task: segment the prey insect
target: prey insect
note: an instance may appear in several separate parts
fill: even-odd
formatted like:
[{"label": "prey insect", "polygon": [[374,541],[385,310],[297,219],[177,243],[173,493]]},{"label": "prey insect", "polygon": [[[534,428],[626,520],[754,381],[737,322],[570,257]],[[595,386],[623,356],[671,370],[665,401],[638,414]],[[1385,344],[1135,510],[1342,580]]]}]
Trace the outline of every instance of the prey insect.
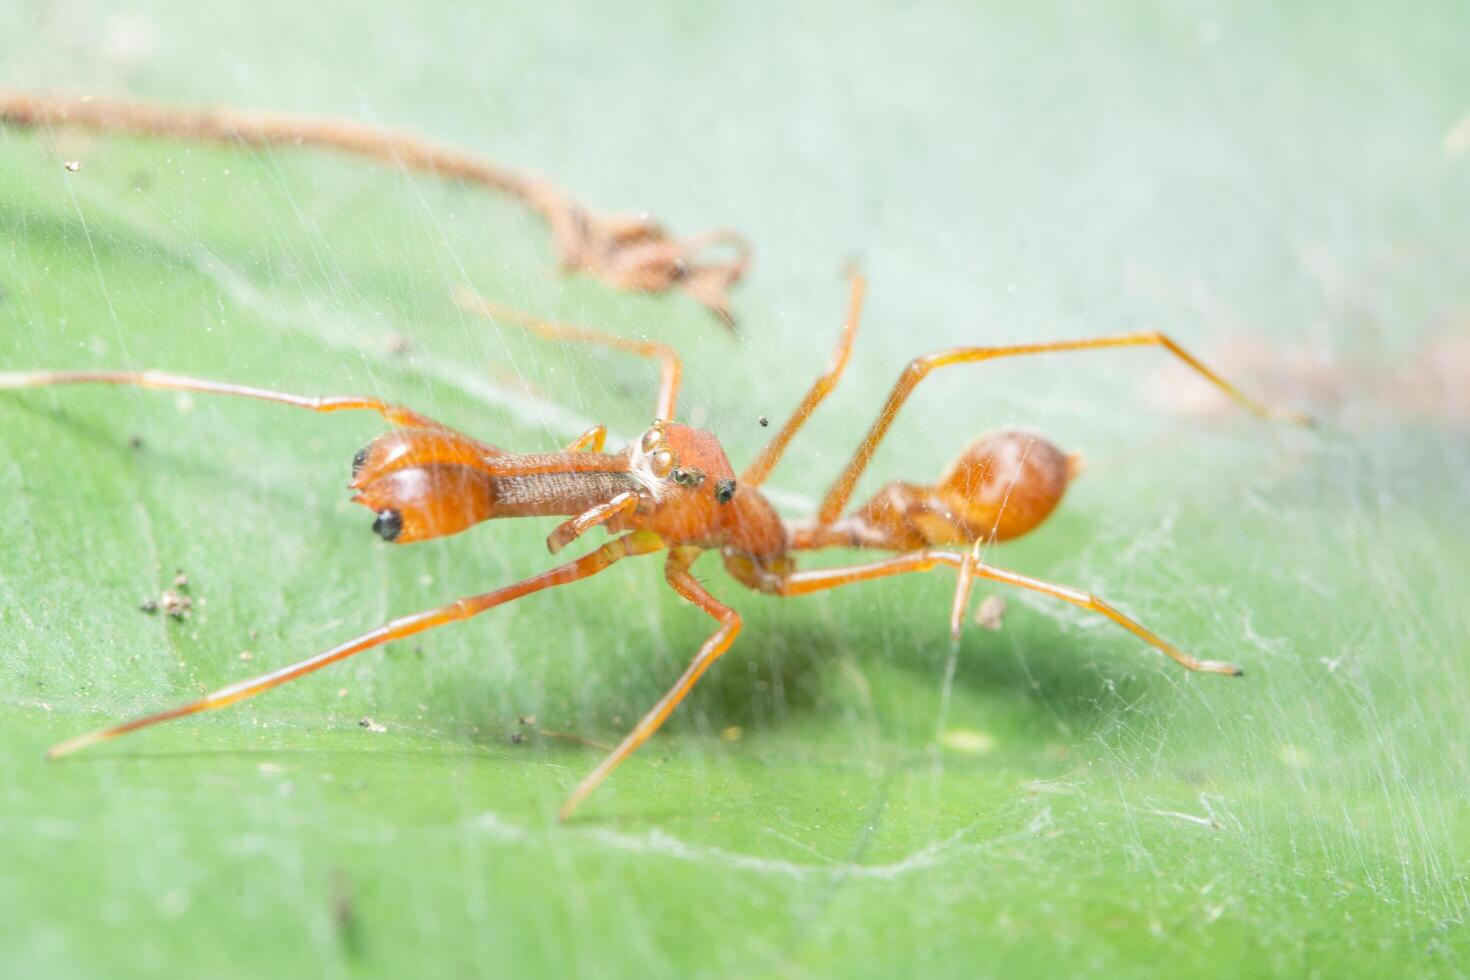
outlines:
[{"label": "prey insect", "polygon": [[[780,596],[796,596],[945,566],[959,573],[950,626],[957,636],[971,583],[980,578],[1035,591],[1101,614],[1190,670],[1239,675],[1234,664],[1193,658],[1095,595],[991,565],[981,559],[983,544],[1018,537],[1039,525],[1057,506],[1075,472],[1072,460],[1042,436],[1007,430],[983,436],[963,450],[934,485],[890,482],[862,507],[847,509],[855,486],[904,403],[922,380],[941,368],[1014,356],[1143,346],[1164,348],[1257,416],[1303,422],[1305,417],[1277,411],[1253,401],[1161,333],[1134,333],[1087,340],[945,350],[917,358],[905,368],[866,435],[810,521],[788,524],[761,493],[761,486],[806,420],[837,384],[849,361],[863,301],[865,281],[854,275],[845,323],[831,363],[769,444],[738,478],[714,434],[676,422],[681,362],[670,348],[531,317],[461,292],[460,305],[501,322],[514,322],[554,341],[597,344],[657,360],[662,366],[655,421],[620,452],[604,452],[606,429],[599,425],[559,452],[520,454],[484,443],[410,409],[369,397],[308,397],[158,372],[0,372],[0,390],[94,383],[247,397],[323,413],[358,410],[378,412],[392,427],[352,459],[352,499],[374,511],[373,531],[398,545],[455,534],[490,518],[563,517],[546,541],[553,554],[600,525],[612,538],[584,555],[513,584],[394,620],[321,653],[172,708],[73,739],[52,749],[53,758],[162,722],[226,707],[372,648],[481,613],[540,591],[586,579],[627,558],[665,552],[664,575],[669,586],[717,623],[682,674],[614,749],[574,788],[560,812],[564,819],[618,766],[654,734],[741,631],[741,615],[703,586],[690,569],[705,551],[717,551],[734,579],[754,590]],[[831,546],[893,553],[886,557],[840,567],[799,569],[798,554]]]},{"label": "prey insect", "polygon": [[[93,97],[71,98],[0,90],[0,123],[21,128],[71,127],[94,131],[260,147],[317,147],[484,187],[511,196],[542,216],[548,223],[565,272],[583,271],[616,289],[654,293],[680,290],[713,313],[728,330],[735,326],[727,292],[745,275],[750,263],[750,246],[735,231],[719,230],[680,240],[648,217],[608,215],[581,206],[545,179],[513,171],[468,151],[408,134],[338,119],[241,110],[198,110]],[[77,173],[80,164],[67,163],[66,170]],[[710,258],[712,250],[729,254]]]}]

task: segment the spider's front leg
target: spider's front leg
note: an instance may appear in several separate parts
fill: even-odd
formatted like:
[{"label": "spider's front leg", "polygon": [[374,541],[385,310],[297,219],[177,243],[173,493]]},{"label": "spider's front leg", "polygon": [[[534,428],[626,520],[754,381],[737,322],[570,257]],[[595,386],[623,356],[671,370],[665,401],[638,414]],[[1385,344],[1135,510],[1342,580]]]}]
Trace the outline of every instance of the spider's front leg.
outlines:
[{"label": "spider's front leg", "polygon": [[322,413],[350,410],[375,411],[394,426],[453,431],[438,422],[403,406],[364,396],[304,396],[152,370],[138,371],[61,371],[38,370],[0,372],[0,390],[14,390],[66,385],[99,384],[233,396],[278,403]]},{"label": "spider's front leg", "polygon": [[704,673],[733,643],[743,624],[739,614],[713,597],[690,572],[690,567],[701,552],[699,548],[686,546],[670,550],[665,569],[666,580],[682,597],[701,608],[720,624],[714,633],[707,639],[673,687],[653,706],[615,749],[576,787],[559,812],[559,819],[566,820],[585,799],[611,772],[655,733],[682,701]]},{"label": "spider's front leg", "polygon": [[254,696],[366,650],[452,622],[463,620],[527,595],[594,575],[622,558],[663,550],[665,543],[656,535],[642,530],[614,540],[580,558],[501,589],[461,599],[448,605],[399,618],[310,658],[249,680],[241,681],[174,708],[119,724],[61,743],[47,753],[54,759],[121,735],[170,720],[219,709]]}]

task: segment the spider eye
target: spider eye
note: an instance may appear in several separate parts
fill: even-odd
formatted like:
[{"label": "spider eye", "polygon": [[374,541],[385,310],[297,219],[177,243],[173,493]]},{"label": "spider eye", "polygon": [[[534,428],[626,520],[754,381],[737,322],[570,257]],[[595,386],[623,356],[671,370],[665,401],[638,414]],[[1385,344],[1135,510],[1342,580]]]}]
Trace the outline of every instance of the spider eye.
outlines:
[{"label": "spider eye", "polygon": [[735,493],[737,484],[733,478],[721,479],[716,485],[715,492],[715,499],[721,504],[726,504],[732,499]]},{"label": "spider eye", "polygon": [[705,479],[703,471],[697,468],[677,468],[672,471],[671,476],[675,483],[686,486],[695,487],[702,485]]},{"label": "spider eye", "polygon": [[655,477],[660,478],[668,477],[674,469],[676,462],[674,453],[667,449],[661,449],[653,454],[651,469]]},{"label": "spider eye", "polygon": [[640,445],[643,452],[651,452],[659,445],[662,440],[662,431],[656,426],[644,432]]}]

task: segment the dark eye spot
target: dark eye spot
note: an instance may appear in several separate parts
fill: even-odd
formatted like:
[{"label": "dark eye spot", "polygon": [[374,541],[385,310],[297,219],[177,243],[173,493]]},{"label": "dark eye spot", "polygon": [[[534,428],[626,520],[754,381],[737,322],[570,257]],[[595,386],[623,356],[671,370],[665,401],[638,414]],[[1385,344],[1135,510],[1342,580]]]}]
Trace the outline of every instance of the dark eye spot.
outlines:
[{"label": "dark eye spot", "polygon": [[683,486],[696,487],[702,484],[705,479],[705,474],[699,468],[675,468],[670,475],[674,482]]},{"label": "dark eye spot", "polygon": [[378,512],[371,529],[384,540],[390,542],[395,541],[402,531],[402,515],[398,510],[386,509]]},{"label": "dark eye spot", "polygon": [[369,452],[369,447],[364,447],[357,452],[353,458],[352,463],[352,476],[356,477],[367,460]]},{"label": "dark eye spot", "polygon": [[721,479],[716,485],[715,492],[715,499],[721,504],[728,503],[734,496],[736,489],[736,481],[732,478]]}]

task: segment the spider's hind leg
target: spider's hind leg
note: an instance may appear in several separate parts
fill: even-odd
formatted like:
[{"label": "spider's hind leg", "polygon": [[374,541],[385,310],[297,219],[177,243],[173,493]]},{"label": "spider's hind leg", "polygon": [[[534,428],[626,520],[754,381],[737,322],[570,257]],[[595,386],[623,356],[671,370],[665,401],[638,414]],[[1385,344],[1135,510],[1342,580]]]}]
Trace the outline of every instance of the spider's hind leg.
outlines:
[{"label": "spider's hind leg", "polygon": [[[977,556],[980,543],[967,555],[940,548],[926,548],[854,566],[788,572],[762,588],[786,596],[803,595],[865,581],[914,572],[928,571],[940,565],[952,567],[968,578],[979,577],[1045,594],[1104,616],[1189,670],[1239,676],[1244,672],[1237,666],[1228,662],[1198,659],[1182,651],[1096,595],[1067,586],[1029,577],[981,562]],[[960,607],[958,593],[956,607]]]}]

